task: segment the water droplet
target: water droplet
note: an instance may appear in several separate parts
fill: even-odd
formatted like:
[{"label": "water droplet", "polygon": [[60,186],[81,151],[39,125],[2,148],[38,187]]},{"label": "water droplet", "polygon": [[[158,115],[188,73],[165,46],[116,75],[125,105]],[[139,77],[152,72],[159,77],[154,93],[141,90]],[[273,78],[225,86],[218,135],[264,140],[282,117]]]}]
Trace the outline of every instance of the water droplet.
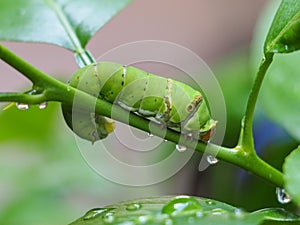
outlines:
[{"label": "water droplet", "polygon": [[225,212],[226,214],[226,211],[220,208],[214,208],[213,210],[212,208],[212,212],[211,210],[212,215],[218,215],[216,216],[223,215]]},{"label": "water droplet", "polygon": [[213,165],[219,162],[219,161],[215,156],[209,155],[207,157],[207,162],[211,165]]},{"label": "water droplet", "polygon": [[113,222],[115,218],[113,214],[114,213],[108,212],[110,213],[106,213],[103,217],[104,222],[108,223],[112,223]]},{"label": "water droplet", "polygon": [[287,52],[289,50],[289,46],[287,45],[284,46],[284,47]]},{"label": "water droplet", "polygon": [[195,198],[188,196],[178,196],[176,197],[163,206],[162,211],[163,214],[175,215],[181,213],[181,212],[194,211],[198,211],[202,210],[202,208],[200,204]]},{"label": "water droplet", "polygon": [[176,148],[178,152],[183,152],[187,150],[187,147],[182,145],[176,144]]},{"label": "water droplet", "polygon": [[126,210],[131,211],[135,211],[141,209],[142,205],[138,203],[134,203],[127,205]]},{"label": "water droplet", "polygon": [[291,198],[287,192],[286,193],[285,189],[279,188],[277,186],[276,190],[277,198],[279,203],[283,204],[287,204],[287,203],[291,202]]},{"label": "water droplet", "polygon": [[168,142],[168,140],[166,139],[162,140],[165,142]]},{"label": "water droplet", "polygon": [[154,137],[154,135],[150,133],[147,133],[147,136],[150,137]]},{"label": "water droplet", "polygon": [[43,109],[47,108],[48,104],[48,102],[43,102],[45,103],[42,103],[38,105],[39,109]]},{"label": "water droplet", "polygon": [[138,218],[138,222],[144,224],[142,223],[146,223],[149,219],[149,217],[145,216],[139,216]]},{"label": "water droplet", "polygon": [[16,103],[16,107],[20,110],[28,110],[30,107],[28,104],[20,103]]},{"label": "water droplet", "polygon": [[239,218],[243,218],[245,214],[243,210],[239,208],[236,208],[234,211],[236,217]]},{"label": "water droplet", "polygon": [[110,210],[112,210],[112,208],[95,208],[90,210],[84,215],[83,220],[89,220],[101,215],[109,211]]},{"label": "water droplet", "polygon": [[32,95],[37,94],[38,91],[35,89],[33,89],[28,92],[26,93]]},{"label": "water droplet", "polygon": [[207,203],[205,204],[211,205],[215,205],[217,203],[213,202],[215,201],[209,200],[204,201]]}]

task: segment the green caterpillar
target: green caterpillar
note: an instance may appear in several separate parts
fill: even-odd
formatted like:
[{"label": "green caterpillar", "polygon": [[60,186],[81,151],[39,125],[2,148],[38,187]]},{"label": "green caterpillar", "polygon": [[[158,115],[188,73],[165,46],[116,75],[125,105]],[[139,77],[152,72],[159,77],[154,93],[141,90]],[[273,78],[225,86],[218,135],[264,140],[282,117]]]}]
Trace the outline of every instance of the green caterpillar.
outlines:
[{"label": "green caterpillar", "polygon": [[[196,137],[203,141],[208,141],[213,133],[217,122],[212,119],[205,100],[200,92],[181,82],[151,74],[131,66],[124,66],[116,63],[108,62],[101,62],[81,68],[72,77],[69,84],[94,96],[115,104],[119,105],[128,111],[135,112],[143,116],[153,118],[167,127],[181,132],[186,135]],[[113,120],[102,116],[84,112],[85,111],[77,111],[76,121],[72,121],[72,109],[62,104],[63,115],[69,127],[79,136],[93,142],[104,138],[115,129]]]}]

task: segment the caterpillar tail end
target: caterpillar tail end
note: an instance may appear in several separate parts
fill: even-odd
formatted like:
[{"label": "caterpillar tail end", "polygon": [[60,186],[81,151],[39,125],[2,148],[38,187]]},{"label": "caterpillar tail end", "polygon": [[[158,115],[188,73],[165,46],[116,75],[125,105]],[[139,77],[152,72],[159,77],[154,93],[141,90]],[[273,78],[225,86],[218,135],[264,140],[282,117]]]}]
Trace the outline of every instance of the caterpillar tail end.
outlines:
[{"label": "caterpillar tail end", "polygon": [[94,144],[95,141],[101,140],[107,137],[110,133],[114,131],[115,127],[115,121],[111,119],[100,115],[96,115],[95,120],[95,127],[91,137],[90,136],[90,141]]},{"label": "caterpillar tail end", "polygon": [[218,122],[219,121],[212,120],[212,118],[209,122],[209,125],[210,129],[202,133],[201,133],[199,138],[200,140],[205,142],[209,142],[211,138],[214,134],[216,130],[216,126]]},{"label": "caterpillar tail end", "polygon": [[115,129],[115,121],[109,118],[106,118],[105,116],[106,121],[105,125],[104,125],[107,132],[108,133],[110,133],[114,131]]}]

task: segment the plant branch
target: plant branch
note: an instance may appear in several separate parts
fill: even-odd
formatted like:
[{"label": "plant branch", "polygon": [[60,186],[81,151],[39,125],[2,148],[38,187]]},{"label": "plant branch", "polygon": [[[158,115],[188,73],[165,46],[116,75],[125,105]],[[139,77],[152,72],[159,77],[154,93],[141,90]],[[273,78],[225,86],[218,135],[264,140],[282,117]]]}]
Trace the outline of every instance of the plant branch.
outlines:
[{"label": "plant branch", "polygon": [[27,104],[38,104],[46,101],[46,99],[45,95],[41,94],[36,94],[34,95],[22,93],[6,93],[0,92],[0,102],[19,102]]},{"label": "plant branch", "polygon": [[34,88],[38,88],[40,94],[35,95],[15,93],[0,93],[0,102],[5,101],[22,102],[20,103],[36,104],[48,101],[57,101],[67,105],[73,105],[75,97],[78,107],[85,109],[91,107],[91,105],[95,105],[95,113],[112,118],[121,122],[125,123],[173,142],[188,147],[197,151],[215,155],[220,159],[238,166],[262,178],[279,187],[283,187],[283,175],[278,171],[260,159],[255,155],[246,154],[237,147],[233,149],[206,143],[186,140],[182,137],[180,133],[170,129],[163,130],[160,125],[152,122],[136,114],[129,112],[121,107],[102,100],[67,85],[55,79],[40,71],[4,47],[0,45],[0,58],[7,63],[20,72],[34,83]]},{"label": "plant branch", "polygon": [[254,147],[253,132],[252,128],[253,124],[253,118],[256,104],[258,96],[263,80],[268,69],[272,62],[273,58],[273,54],[266,54],[264,58],[263,58],[259,68],[253,85],[248,100],[245,114],[244,118],[242,122],[242,126],[240,136],[239,144],[243,149],[245,151],[249,153],[255,153]]},{"label": "plant branch", "polygon": [[[215,155],[220,159],[235,165],[265,180],[278,187],[283,187],[284,180],[282,173],[261,159],[255,154],[252,155],[246,154],[238,148],[229,148],[209,143],[205,143],[200,141],[196,142],[196,141],[185,140],[180,133],[171,129],[163,130],[160,124],[154,123],[143,117],[139,116],[124,109],[117,105],[113,105],[100,99],[98,99],[95,106],[95,112],[114,119],[134,127],[170,141],[182,145],[200,152]],[[78,102],[85,102],[86,107],[90,107],[90,104],[95,104],[95,98],[77,90],[76,97]]]},{"label": "plant branch", "polygon": [[22,59],[12,52],[4,47],[3,45],[0,45],[0,59],[1,59],[21,73],[26,77],[32,82],[34,86],[38,87],[42,87],[46,85],[50,82],[51,83],[62,83],[42,72]]}]

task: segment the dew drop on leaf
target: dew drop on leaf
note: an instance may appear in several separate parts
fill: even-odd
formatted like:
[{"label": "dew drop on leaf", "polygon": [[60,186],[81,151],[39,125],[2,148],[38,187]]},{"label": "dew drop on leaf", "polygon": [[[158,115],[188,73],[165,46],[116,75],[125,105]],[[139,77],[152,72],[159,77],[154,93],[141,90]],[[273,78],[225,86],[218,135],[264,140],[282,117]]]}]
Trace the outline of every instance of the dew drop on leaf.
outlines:
[{"label": "dew drop on leaf", "polygon": [[291,198],[287,192],[285,191],[286,190],[278,187],[276,189],[277,198],[278,202],[282,204],[286,204],[290,202],[291,202]]},{"label": "dew drop on leaf", "polygon": [[89,220],[99,216],[102,215],[112,209],[110,208],[95,208],[90,210],[84,215],[83,220]]},{"label": "dew drop on leaf", "polygon": [[182,145],[176,144],[176,148],[178,152],[183,152],[187,150],[187,147]]},{"label": "dew drop on leaf", "polygon": [[223,210],[225,209],[218,208],[214,208],[213,210],[212,208],[211,214],[217,216],[219,216],[224,214],[228,211]]},{"label": "dew drop on leaf", "polygon": [[142,224],[143,224],[147,222],[149,218],[147,216],[143,215],[144,216],[139,216],[138,218],[138,222]]},{"label": "dew drop on leaf", "polygon": [[219,162],[219,161],[215,156],[209,155],[208,155],[206,159],[207,159],[207,162],[211,165],[213,165]]},{"label": "dew drop on leaf", "polygon": [[209,200],[204,201],[207,203],[205,204],[211,205],[215,205],[217,203],[213,202],[215,201]]},{"label": "dew drop on leaf", "polygon": [[115,219],[114,215],[112,214],[114,213],[109,212],[107,213],[103,216],[103,219],[106,224],[107,223],[112,223]]},{"label": "dew drop on leaf", "polygon": [[48,102],[44,102],[38,105],[39,109],[46,109],[48,105]]},{"label": "dew drop on leaf", "polygon": [[20,103],[16,103],[16,107],[20,110],[28,110],[30,107],[28,104]]},{"label": "dew drop on leaf", "polygon": [[181,214],[179,213],[190,211],[194,212],[196,211],[200,211],[202,210],[202,206],[200,204],[195,198],[188,196],[178,196],[176,197],[167,203],[163,206],[162,211],[163,214],[174,215]]},{"label": "dew drop on leaf", "polygon": [[126,210],[131,211],[136,211],[140,209],[141,209],[142,205],[138,203],[132,203],[128,205],[127,204]]},{"label": "dew drop on leaf", "polygon": [[237,218],[241,218],[244,217],[245,214],[243,210],[239,208],[236,208],[234,211],[234,213]]}]

